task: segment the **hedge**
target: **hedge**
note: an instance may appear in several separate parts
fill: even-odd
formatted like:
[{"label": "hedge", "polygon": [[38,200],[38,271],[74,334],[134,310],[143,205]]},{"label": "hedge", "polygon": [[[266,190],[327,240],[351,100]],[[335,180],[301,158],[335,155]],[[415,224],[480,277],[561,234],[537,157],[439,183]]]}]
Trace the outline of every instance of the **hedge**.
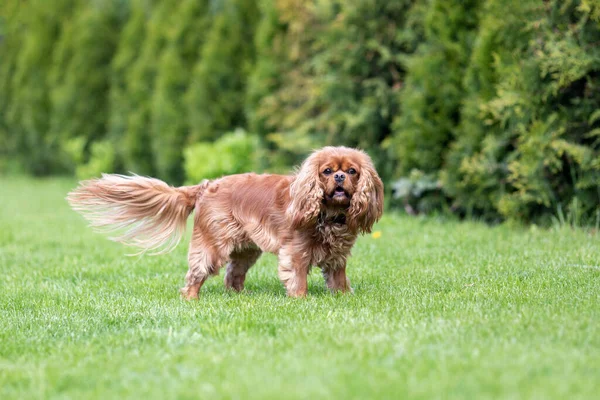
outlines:
[{"label": "hedge", "polygon": [[[164,0],[4,0],[0,5],[0,172],[42,175],[75,173],[81,177],[112,171],[151,174],[175,184],[199,178],[201,170],[210,175],[238,172],[243,169],[286,171],[312,149],[326,144],[362,147],[372,155],[393,199],[390,203],[416,213],[443,210],[493,221],[508,219],[544,223],[568,214],[577,223],[593,223],[600,214],[600,0],[464,0],[259,0],[183,0],[175,3]],[[247,148],[261,155],[230,162]],[[215,165],[205,166],[189,158],[199,154]],[[223,163],[208,156],[213,151],[221,152]],[[250,147],[224,145],[228,143],[252,143]]]}]

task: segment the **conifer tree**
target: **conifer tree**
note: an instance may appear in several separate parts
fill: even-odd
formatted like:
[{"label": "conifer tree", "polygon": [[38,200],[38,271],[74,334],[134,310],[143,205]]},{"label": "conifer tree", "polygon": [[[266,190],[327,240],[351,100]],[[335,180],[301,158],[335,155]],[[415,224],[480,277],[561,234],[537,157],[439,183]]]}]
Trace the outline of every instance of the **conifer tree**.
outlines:
[{"label": "conifer tree", "polygon": [[16,150],[25,169],[33,174],[40,175],[64,171],[68,168],[61,150],[61,144],[56,138],[48,137],[52,110],[48,77],[55,44],[61,32],[62,24],[72,12],[76,4],[75,0],[33,0],[24,4],[20,2],[22,7],[19,31],[21,36],[20,48],[16,57],[10,88],[11,99],[6,111],[6,117],[11,130],[9,135],[14,135],[16,142]]},{"label": "conifer tree", "polygon": [[108,134],[109,140],[115,152],[115,168],[120,171],[133,170],[141,170],[136,165],[136,161],[132,160],[131,147],[126,146],[125,136],[128,128],[128,121],[131,111],[135,106],[129,97],[131,86],[128,77],[129,71],[135,63],[140,54],[140,50],[146,33],[147,24],[152,4],[146,0],[132,0],[129,4],[126,22],[119,36],[116,50],[110,65],[111,72],[110,77],[109,102]]},{"label": "conifer tree", "polygon": [[285,25],[280,22],[277,8],[273,0],[262,0],[259,4],[261,16],[257,25],[254,44],[256,53],[256,61],[249,75],[246,98],[246,117],[250,132],[264,136],[268,133],[270,128],[267,119],[265,111],[261,109],[261,102],[265,101],[272,92],[280,88],[283,83],[281,79],[285,69],[284,65],[287,55],[287,50],[284,45]]},{"label": "conifer tree", "polygon": [[246,82],[254,60],[253,36],[258,16],[258,9],[254,0],[233,0],[223,4],[223,10],[218,10],[201,52],[200,60],[194,68],[192,80],[187,96],[191,128],[191,141],[216,139],[223,133],[246,124],[244,109],[245,102]]},{"label": "conifer tree", "polygon": [[[84,151],[89,149],[93,142],[104,139],[107,129],[109,108],[108,103],[108,93],[110,82],[110,63],[116,48],[119,32],[123,22],[123,14],[120,2],[113,0],[97,4],[84,2],[77,7],[72,18],[65,21],[65,28],[55,47],[54,65],[50,72],[52,109],[48,137],[66,147],[75,138],[82,142]],[[87,162],[89,155],[90,154],[76,155],[80,162]]]},{"label": "conifer tree", "polygon": [[[334,5],[327,2],[318,3],[314,6],[298,1],[276,3],[276,8],[263,6],[270,14],[264,13],[257,39],[258,56],[250,87],[251,121],[261,130],[268,134],[267,138],[279,148],[294,154],[300,159],[312,148],[327,144],[340,144],[368,148],[376,159],[383,161],[383,151],[379,152],[378,145],[390,134],[390,125],[398,107],[396,93],[405,74],[398,55],[410,49],[411,42],[401,29],[410,13],[412,1],[391,2],[380,0],[339,1]],[[379,166],[385,174],[384,167],[382,161]]]},{"label": "conifer tree", "polygon": [[173,17],[173,26],[168,32],[167,44],[158,61],[155,89],[152,98],[152,110],[151,125],[152,145],[157,175],[174,183],[182,183],[184,179],[183,162],[183,150],[189,135],[189,128],[187,116],[189,110],[185,107],[183,96],[189,84],[191,77],[191,71],[198,58],[205,37],[209,29],[210,19],[208,15],[208,1],[190,0],[184,0],[179,3]]},{"label": "conifer tree", "polygon": [[457,133],[461,104],[464,95],[463,84],[463,75],[469,60],[471,48],[478,24],[478,10],[481,0],[462,1],[458,0],[435,0],[428,3],[427,9],[421,19],[424,35],[414,54],[404,58],[404,62],[408,71],[399,100],[401,105],[392,128],[394,132],[394,148],[399,163],[398,167],[401,174],[406,175],[414,168],[427,173],[436,173],[442,166],[446,149]]},{"label": "conifer tree", "polygon": [[[127,126],[122,143],[124,153],[125,169],[139,174],[156,175],[154,156],[152,150],[151,123],[151,100],[155,85],[159,58],[167,42],[166,32],[173,28],[172,21],[170,17],[174,9],[173,4],[166,1],[160,1],[153,8],[147,24],[139,55],[128,69],[126,74],[127,86],[127,100],[130,104],[127,121]],[[140,46],[140,43],[132,42],[131,46]]]},{"label": "conifer tree", "polygon": [[[11,99],[11,78],[15,72],[16,62],[18,53],[21,47],[22,38],[18,33],[18,27],[21,22],[22,14],[19,13],[20,9],[18,0],[7,0],[0,5],[0,172],[9,168],[18,168],[18,160],[16,156],[16,136],[11,134],[13,127],[9,122],[7,118],[7,113]],[[7,162],[12,164],[10,167]]]}]

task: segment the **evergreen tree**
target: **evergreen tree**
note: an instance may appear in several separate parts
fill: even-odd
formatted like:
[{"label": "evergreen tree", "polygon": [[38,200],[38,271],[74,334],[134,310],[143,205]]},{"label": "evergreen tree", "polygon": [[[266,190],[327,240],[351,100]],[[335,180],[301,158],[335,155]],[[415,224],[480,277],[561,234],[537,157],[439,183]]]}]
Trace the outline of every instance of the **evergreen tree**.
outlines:
[{"label": "evergreen tree", "polygon": [[394,137],[393,145],[398,162],[399,173],[406,176],[413,168],[428,173],[436,173],[442,167],[446,149],[457,134],[457,127],[460,122],[460,109],[464,94],[463,85],[463,75],[468,63],[478,21],[479,0],[462,1],[458,0],[435,0],[429,2],[427,9],[420,19],[423,26],[424,35],[414,54],[404,58],[404,63],[407,68],[407,77],[399,99],[401,106],[393,125]]},{"label": "evergreen tree", "polygon": [[309,3],[299,0],[291,0],[283,2],[265,2],[262,6],[262,18],[258,28],[256,42],[258,58],[250,78],[248,105],[247,111],[251,125],[281,157],[273,162],[297,163],[312,149],[323,143],[323,134],[310,131],[317,108],[316,101],[316,86],[312,72],[312,59],[314,52],[312,44],[322,28],[322,24],[317,16],[317,11]]},{"label": "evergreen tree", "polygon": [[316,36],[314,43],[315,53],[313,61],[319,108],[314,118],[312,132],[325,134],[325,144],[332,145],[343,144],[349,146],[369,149],[381,175],[387,178],[393,171],[387,160],[387,152],[378,146],[390,138],[392,120],[398,112],[398,92],[405,80],[405,69],[402,63],[402,56],[414,50],[414,38],[403,29],[415,12],[413,1],[359,0],[340,1],[339,9],[333,8],[329,10],[330,16],[325,17],[326,24],[322,34]]},{"label": "evergreen tree", "polygon": [[[448,156],[448,163],[443,173],[445,191],[454,199],[455,208],[490,218],[548,221],[549,216],[563,210],[579,222],[597,217],[600,194],[597,190],[600,179],[599,112],[600,96],[596,90],[600,68],[600,49],[594,45],[600,38],[598,6],[588,2],[558,2],[515,1],[507,7],[506,2],[489,0],[486,5],[471,63],[465,77],[468,96],[462,111],[461,135]],[[494,18],[499,13],[503,13],[503,19]]]},{"label": "evergreen tree", "polygon": [[246,124],[244,109],[247,78],[251,70],[254,60],[253,36],[256,23],[258,19],[258,9],[254,0],[233,0],[223,4],[223,10],[218,10],[201,52],[201,57],[193,72],[192,82],[187,95],[191,128],[191,141],[216,139],[223,133]]},{"label": "evergreen tree", "polygon": [[183,160],[183,150],[189,135],[189,129],[187,117],[187,109],[184,104],[183,96],[190,82],[191,71],[198,58],[201,47],[206,34],[209,29],[210,18],[207,14],[208,10],[208,1],[190,0],[183,0],[178,6],[173,16],[173,28],[168,32],[167,44],[159,59],[154,93],[152,99],[152,111],[151,128],[153,151],[155,158],[155,164],[158,176],[175,183],[182,183],[184,179]]},{"label": "evergreen tree", "polygon": [[263,136],[267,134],[269,130],[267,118],[261,108],[261,102],[273,92],[281,87],[285,60],[287,53],[282,38],[285,33],[285,25],[279,21],[279,14],[274,1],[270,0],[263,0],[259,3],[261,16],[257,25],[254,44],[256,53],[256,61],[249,75],[246,98],[246,117],[250,131]]},{"label": "evergreen tree", "polygon": [[[151,123],[151,100],[158,70],[158,62],[161,52],[165,48],[167,41],[166,33],[173,28],[171,16],[174,10],[173,4],[166,1],[161,1],[153,8],[146,28],[144,38],[139,55],[127,71],[126,75],[127,85],[127,100],[130,105],[126,129],[122,143],[124,151],[124,167],[129,171],[146,175],[156,175],[154,156],[152,150]],[[129,45],[140,46],[140,44],[132,41]]]},{"label": "evergreen tree", "polygon": [[258,128],[268,134],[267,138],[279,148],[296,155],[298,160],[313,148],[325,144],[342,144],[370,149],[384,175],[391,172],[383,161],[386,153],[377,147],[389,136],[391,122],[398,106],[396,94],[402,83],[404,72],[399,56],[412,48],[413,38],[401,29],[411,16],[412,1],[391,2],[380,0],[330,2],[319,2],[314,6],[297,0],[278,4],[276,10],[268,9],[261,23],[257,44],[259,55],[250,89],[253,97],[252,119]]},{"label": "evergreen tree", "polygon": [[52,107],[49,94],[50,90],[48,80],[50,65],[49,61],[53,56],[54,46],[63,26],[62,22],[69,17],[76,5],[76,0],[33,0],[26,3],[21,2],[21,25],[18,29],[21,36],[20,45],[10,82],[10,99],[6,112],[6,119],[10,128],[10,135],[14,135],[16,142],[16,151],[25,169],[34,174],[43,175],[55,172],[63,172],[69,167],[61,150],[61,144],[57,139],[47,135],[50,125]]},{"label": "evergreen tree", "polygon": [[12,168],[18,168],[17,147],[17,141],[15,135],[10,134],[14,127],[9,122],[7,118],[7,113],[11,99],[11,78],[15,72],[17,56],[22,44],[22,38],[18,33],[19,27],[22,16],[19,12],[19,0],[7,0],[0,5],[0,172]]},{"label": "evergreen tree", "polygon": [[120,34],[115,54],[110,65],[109,113],[108,126],[108,136],[115,152],[115,166],[116,170],[124,171],[126,166],[131,170],[140,170],[132,159],[129,150],[134,150],[135,146],[125,147],[125,137],[128,127],[128,120],[134,105],[129,97],[131,87],[128,74],[130,69],[135,63],[140,54],[140,50],[146,33],[147,21],[151,8],[151,3],[147,0],[133,0],[129,3],[128,18]]},{"label": "evergreen tree", "polygon": [[123,11],[120,1],[114,0],[96,4],[82,3],[76,10],[72,18],[65,21],[65,27],[55,47],[54,56],[54,64],[50,74],[51,97],[52,107],[49,130],[46,135],[50,140],[58,142],[64,147],[72,143],[71,139],[78,138],[87,154],[74,154],[79,162],[87,162],[88,156],[87,152],[93,142],[104,139],[107,129],[109,108],[108,103],[108,93],[110,82],[110,63],[116,48],[119,32],[123,22]]}]

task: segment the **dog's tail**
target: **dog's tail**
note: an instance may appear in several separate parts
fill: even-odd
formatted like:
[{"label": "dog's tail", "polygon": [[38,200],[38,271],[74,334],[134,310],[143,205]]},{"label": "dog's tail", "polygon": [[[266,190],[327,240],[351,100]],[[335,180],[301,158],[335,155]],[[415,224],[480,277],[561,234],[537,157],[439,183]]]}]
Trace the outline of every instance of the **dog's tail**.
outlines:
[{"label": "dog's tail", "polygon": [[82,214],[96,230],[115,234],[109,239],[131,246],[140,248],[136,255],[150,251],[154,254],[160,254],[172,251],[180,241],[185,231],[187,218],[194,209],[195,201],[204,185],[173,187],[157,179],[134,175],[128,176],[113,174],[103,174],[101,179],[93,179],[81,182],[78,188],[68,194],[67,199],[73,209]]}]

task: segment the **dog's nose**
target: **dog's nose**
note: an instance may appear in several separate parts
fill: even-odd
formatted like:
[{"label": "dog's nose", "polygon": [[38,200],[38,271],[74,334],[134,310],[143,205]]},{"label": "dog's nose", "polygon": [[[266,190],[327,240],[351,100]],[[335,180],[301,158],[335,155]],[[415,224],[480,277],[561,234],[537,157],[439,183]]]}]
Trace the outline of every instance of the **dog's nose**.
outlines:
[{"label": "dog's nose", "polygon": [[334,174],[334,178],[337,183],[340,183],[344,181],[346,177],[347,176],[343,173],[341,172]]}]

